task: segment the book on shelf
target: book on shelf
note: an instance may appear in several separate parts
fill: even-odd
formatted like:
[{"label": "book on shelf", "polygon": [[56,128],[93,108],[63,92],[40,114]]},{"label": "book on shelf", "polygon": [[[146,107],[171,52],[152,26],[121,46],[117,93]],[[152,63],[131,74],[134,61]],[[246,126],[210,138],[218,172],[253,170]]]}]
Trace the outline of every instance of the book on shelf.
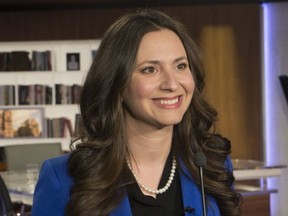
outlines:
[{"label": "book on shelf", "polygon": [[93,49],[92,51],[91,49],[91,53],[92,61],[93,61],[97,54],[98,49],[97,51],[97,49]]},{"label": "book on shelf", "polygon": [[13,85],[1,85],[0,88],[0,105],[15,105],[15,86]]},{"label": "book on shelf", "polygon": [[11,53],[7,52],[0,52],[0,71],[6,71],[8,70],[8,66],[9,54]]},{"label": "book on shelf", "polygon": [[52,70],[51,59],[51,51],[48,50],[44,51],[34,51],[36,50],[32,51],[32,56],[31,60],[29,56],[31,52],[25,51],[18,51],[4,52],[0,52],[0,71],[50,71]]},{"label": "book on shelf", "polygon": [[29,58],[29,52],[25,51],[12,51],[9,56],[7,66],[8,71],[27,71],[31,70],[31,61]]},{"label": "book on shelf", "polygon": [[18,101],[19,105],[28,105],[32,99],[28,98],[31,96],[32,98],[32,95],[29,95],[30,89],[29,91],[29,86],[27,85],[18,85]]},{"label": "book on shelf", "polygon": [[48,50],[44,51],[37,51],[33,50],[32,53],[32,70],[37,71],[50,71],[52,70],[51,61],[51,51]]},{"label": "book on shelf", "polygon": [[45,87],[45,104],[52,104],[52,87],[51,87],[47,85]]},{"label": "book on shelf", "polygon": [[81,133],[82,128],[83,126],[82,117],[80,113],[76,113],[75,118],[74,134],[74,136],[76,136]]}]

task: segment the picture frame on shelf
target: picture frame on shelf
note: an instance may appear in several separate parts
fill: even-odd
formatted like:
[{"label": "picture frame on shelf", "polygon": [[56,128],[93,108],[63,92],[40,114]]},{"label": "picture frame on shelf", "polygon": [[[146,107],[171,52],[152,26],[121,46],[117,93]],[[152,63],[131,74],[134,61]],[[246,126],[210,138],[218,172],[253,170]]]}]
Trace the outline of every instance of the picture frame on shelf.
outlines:
[{"label": "picture frame on shelf", "polygon": [[80,70],[80,53],[66,53],[66,59],[67,71],[76,71]]},{"label": "picture frame on shelf", "polygon": [[44,112],[43,108],[0,108],[0,139],[17,138],[40,138],[44,137]]}]

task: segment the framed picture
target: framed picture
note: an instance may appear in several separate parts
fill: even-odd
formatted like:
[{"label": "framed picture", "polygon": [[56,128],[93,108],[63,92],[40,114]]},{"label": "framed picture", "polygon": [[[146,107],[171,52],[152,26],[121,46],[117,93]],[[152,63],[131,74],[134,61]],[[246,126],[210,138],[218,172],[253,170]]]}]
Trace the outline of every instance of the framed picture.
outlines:
[{"label": "framed picture", "polygon": [[67,70],[70,71],[76,70],[80,70],[80,53],[67,53],[66,56]]},{"label": "framed picture", "polygon": [[38,138],[43,137],[44,125],[44,113],[43,108],[0,108],[0,138]]}]

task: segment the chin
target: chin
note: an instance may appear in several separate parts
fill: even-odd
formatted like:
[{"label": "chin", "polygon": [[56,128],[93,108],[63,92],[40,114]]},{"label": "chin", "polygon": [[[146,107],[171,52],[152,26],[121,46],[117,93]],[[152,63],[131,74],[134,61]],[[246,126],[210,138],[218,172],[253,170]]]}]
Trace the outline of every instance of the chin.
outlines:
[{"label": "chin", "polygon": [[167,120],[164,122],[162,122],[162,125],[165,126],[177,125],[178,124],[181,122],[182,118],[180,119],[173,119],[172,121],[172,119],[168,121]]}]

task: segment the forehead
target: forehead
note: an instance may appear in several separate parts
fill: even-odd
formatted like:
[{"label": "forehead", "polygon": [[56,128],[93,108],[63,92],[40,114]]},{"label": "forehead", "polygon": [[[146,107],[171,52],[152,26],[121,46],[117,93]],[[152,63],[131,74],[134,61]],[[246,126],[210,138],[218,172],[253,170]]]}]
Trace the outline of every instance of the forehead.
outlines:
[{"label": "forehead", "polygon": [[176,33],[170,30],[166,29],[160,29],[162,30],[150,32],[144,35],[139,45],[138,51],[137,54],[137,60],[144,58],[152,58],[157,56],[157,58],[166,57],[176,55],[186,56],[186,53],[183,45],[182,42]]}]

